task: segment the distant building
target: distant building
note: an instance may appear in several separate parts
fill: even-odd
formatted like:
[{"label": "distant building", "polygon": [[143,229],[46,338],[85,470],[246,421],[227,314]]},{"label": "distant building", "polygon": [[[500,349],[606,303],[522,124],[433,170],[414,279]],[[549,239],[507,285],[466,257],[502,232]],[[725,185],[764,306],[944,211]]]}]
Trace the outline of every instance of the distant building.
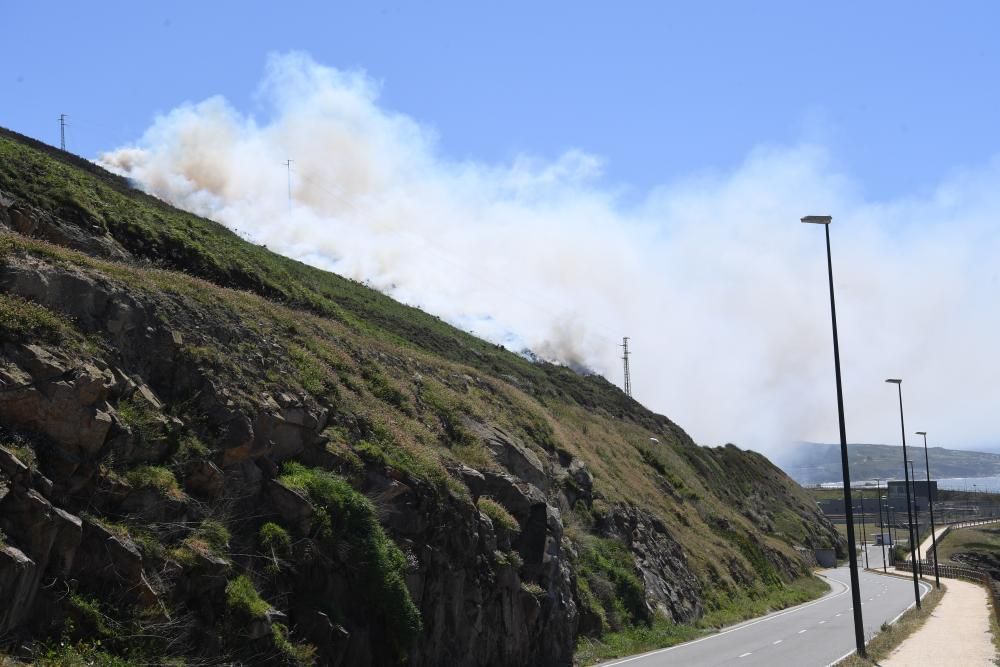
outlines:
[{"label": "distant building", "polygon": [[[916,510],[920,512],[928,511],[929,500],[938,501],[937,481],[933,480],[929,483],[925,480],[911,482],[911,492]],[[905,481],[888,481],[888,504],[896,511],[906,512],[907,508],[906,501],[906,486]]]},{"label": "distant building", "polygon": [[[854,501],[853,512],[858,520],[863,512],[869,522],[878,523],[879,506],[873,489],[865,489],[862,493],[861,489],[854,489],[852,496]],[[817,505],[822,513],[834,523],[843,523],[845,514],[843,498],[817,500]]]}]

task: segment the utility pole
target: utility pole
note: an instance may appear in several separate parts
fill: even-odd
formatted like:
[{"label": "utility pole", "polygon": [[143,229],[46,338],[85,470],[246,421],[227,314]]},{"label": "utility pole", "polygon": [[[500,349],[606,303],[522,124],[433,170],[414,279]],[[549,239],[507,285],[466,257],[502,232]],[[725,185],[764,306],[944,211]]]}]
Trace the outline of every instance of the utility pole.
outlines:
[{"label": "utility pole", "polygon": [[632,393],[630,373],[630,364],[629,359],[630,353],[628,346],[629,337],[623,337],[623,342],[621,346],[623,349],[624,375],[624,390],[627,396],[631,397]]},{"label": "utility pole", "polygon": [[288,207],[290,211],[292,207],[291,180],[291,165],[294,161],[290,159],[286,159],[285,163],[282,163],[286,166],[287,172],[287,187]]},{"label": "utility pole", "polygon": [[66,117],[66,114],[60,114],[59,118],[60,126],[60,149],[64,151],[66,150],[65,133],[65,129],[66,125],[65,121]]}]

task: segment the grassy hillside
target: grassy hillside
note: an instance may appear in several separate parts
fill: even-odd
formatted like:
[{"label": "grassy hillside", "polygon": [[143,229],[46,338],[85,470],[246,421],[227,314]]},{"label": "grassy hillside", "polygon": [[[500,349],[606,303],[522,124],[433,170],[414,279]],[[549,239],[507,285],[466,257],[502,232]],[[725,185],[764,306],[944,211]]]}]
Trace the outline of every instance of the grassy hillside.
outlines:
[{"label": "grassy hillside", "polygon": [[[762,456],[733,447],[701,448],[668,418],[654,414],[598,376],[582,376],[558,365],[532,362],[354,282],[295,262],[239,238],[218,224],[172,208],[95,166],[6,131],[0,135],[0,195],[25,215],[48,216],[103,238],[123,251],[120,261],[13,233],[0,234],[0,271],[9,291],[0,294],[0,334],[13,369],[24,346],[35,342],[68,366],[121,367],[149,385],[163,404],[143,402],[133,388],[110,398],[113,418],[132,445],[123,454],[109,438],[91,475],[64,499],[72,512],[95,511],[91,492],[110,508],[104,520],[140,546],[144,560],[177,578],[200,567],[192,552],[229,562],[228,614],[257,618],[272,604],[299,620],[298,601],[309,598],[294,582],[305,573],[303,540],[323,553],[364,552],[371,558],[347,579],[352,598],[372,600],[372,609],[327,611],[347,627],[390,630],[392,655],[420,659],[411,642],[436,642],[428,590],[434,550],[419,547],[447,537],[446,521],[483,513],[498,543],[486,550],[487,582],[513,577],[521,594],[540,601],[543,617],[557,600],[555,578],[529,556],[542,547],[566,563],[579,622],[587,659],[668,641],[819,593],[799,549],[834,545],[838,536],[799,487]],[[186,491],[208,461],[229,473],[249,456],[261,473],[310,504],[308,524],[278,521],[282,506],[259,489],[223,503],[193,500]],[[286,453],[247,451],[234,434],[237,416],[258,431],[271,427],[270,417],[281,414],[325,414],[305,446]],[[470,468],[495,479],[508,473],[539,488],[554,519],[543,518],[541,547],[532,536],[538,520],[513,500],[480,496]],[[71,650],[93,651],[97,637],[119,654],[144,627],[141,620],[102,605],[100,614],[114,617],[113,633],[75,632],[68,635]],[[211,516],[212,526],[148,523],[127,499],[148,491],[165,504]],[[1,444],[44,467],[51,446],[30,430],[5,428]],[[119,329],[92,315],[85,302],[122,300],[141,327]],[[290,640],[307,631],[294,625],[268,634],[286,661],[298,661]],[[175,594],[176,580],[165,575],[156,592],[174,616],[191,611]],[[681,601],[654,598],[649,577],[690,593]],[[656,558],[667,548],[677,550],[660,566],[638,555],[647,539]],[[394,518],[396,497],[405,499],[406,522]]]}]

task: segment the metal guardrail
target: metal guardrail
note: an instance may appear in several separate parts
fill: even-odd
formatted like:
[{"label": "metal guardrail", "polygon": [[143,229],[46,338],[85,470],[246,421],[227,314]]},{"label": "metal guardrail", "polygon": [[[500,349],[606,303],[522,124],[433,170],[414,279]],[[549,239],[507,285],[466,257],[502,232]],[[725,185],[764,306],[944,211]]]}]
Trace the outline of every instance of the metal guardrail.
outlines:
[{"label": "metal guardrail", "polygon": [[[992,579],[989,573],[974,568],[944,564],[938,562],[938,570],[941,577],[964,579],[987,585],[992,589]],[[934,564],[933,560],[918,560],[920,570],[927,576],[934,572]],[[912,563],[907,560],[899,560],[894,563],[894,567],[898,570],[912,572]]]}]

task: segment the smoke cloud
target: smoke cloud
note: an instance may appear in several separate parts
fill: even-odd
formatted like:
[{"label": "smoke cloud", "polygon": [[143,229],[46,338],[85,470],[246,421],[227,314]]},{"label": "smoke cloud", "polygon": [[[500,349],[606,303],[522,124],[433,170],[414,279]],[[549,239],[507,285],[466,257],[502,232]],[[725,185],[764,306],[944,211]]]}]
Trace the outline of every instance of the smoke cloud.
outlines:
[{"label": "smoke cloud", "polygon": [[[838,440],[824,241],[821,227],[798,224],[804,214],[834,214],[833,245],[849,438],[853,441],[898,441],[896,394],[883,378],[903,376],[909,428],[928,430],[937,444],[960,446],[998,442],[995,418],[1000,357],[996,352],[1000,189],[1000,161],[948,175],[936,189],[889,201],[869,201],[821,145],[761,146],[733,170],[696,174],[634,197],[603,180],[601,158],[576,149],[550,160],[525,155],[501,164],[454,160],[443,154],[430,127],[379,105],[377,84],[365,74],[321,66],[302,53],[271,56],[258,92],[259,114],[241,112],[220,97],[183,105],[158,118],[136,144],[105,153],[98,161],[173,204],[218,221],[277,251],[369,284],[490,340],[571,365],[587,366],[620,383],[620,336],[632,337],[634,394],[643,403],[674,418],[704,445],[731,442],[772,453],[797,439]],[[284,162],[293,159],[289,204]]]}]

